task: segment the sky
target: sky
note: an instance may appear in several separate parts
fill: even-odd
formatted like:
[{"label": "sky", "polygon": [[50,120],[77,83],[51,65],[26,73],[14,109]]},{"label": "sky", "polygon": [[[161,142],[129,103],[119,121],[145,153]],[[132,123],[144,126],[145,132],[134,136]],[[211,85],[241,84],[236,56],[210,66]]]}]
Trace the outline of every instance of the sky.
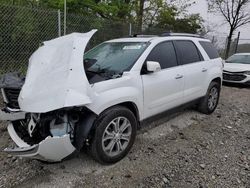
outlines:
[{"label": "sky", "polygon": [[[228,34],[228,26],[225,22],[222,16],[221,17],[219,13],[212,13],[214,14],[208,13],[208,8],[206,0],[196,0],[196,4],[188,8],[188,11],[191,13],[200,13],[205,22],[205,23],[203,24],[208,25],[212,28],[209,29],[215,30],[209,34],[217,37],[219,41],[220,40],[226,40],[223,38],[226,38]],[[240,27],[236,33],[235,31],[234,37],[237,37],[237,34],[239,30],[241,33],[241,39],[250,39],[250,24],[247,24],[247,25]],[[242,43],[246,42],[250,43],[250,40],[247,41],[243,40],[239,42]],[[249,14],[250,12],[250,5],[249,7]]]}]

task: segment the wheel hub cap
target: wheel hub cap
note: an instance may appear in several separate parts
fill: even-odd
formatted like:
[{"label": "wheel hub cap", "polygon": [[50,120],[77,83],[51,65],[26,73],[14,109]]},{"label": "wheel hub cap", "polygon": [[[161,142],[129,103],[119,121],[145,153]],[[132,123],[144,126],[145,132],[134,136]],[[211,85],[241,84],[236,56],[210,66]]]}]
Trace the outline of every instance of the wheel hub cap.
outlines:
[{"label": "wheel hub cap", "polygon": [[113,119],[108,125],[105,130],[102,137],[102,146],[103,150],[108,156],[113,157],[120,154],[120,153],[126,149],[129,143],[131,137],[132,131],[132,127],[130,121],[125,117],[118,117],[114,119]]}]

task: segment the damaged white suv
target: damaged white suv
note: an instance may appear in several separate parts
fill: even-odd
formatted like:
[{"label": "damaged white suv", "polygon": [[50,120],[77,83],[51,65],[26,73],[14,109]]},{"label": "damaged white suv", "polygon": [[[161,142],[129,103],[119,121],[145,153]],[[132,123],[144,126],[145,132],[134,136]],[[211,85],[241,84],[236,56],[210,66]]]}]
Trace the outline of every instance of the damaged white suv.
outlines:
[{"label": "damaged white suv", "polygon": [[101,44],[84,54],[86,45],[96,30],[85,33],[75,33],[45,42],[30,58],[28,70],[25,80],[12,74],[7,74],[0,80],[0,86],[6,106],[0,113],[0,119],[9,121],[8,130],[10,136],[16,144],[16,148],[6,148],[5,151],[13,155],[49,161],[60,161],[79,151],[85,146],[96,160],[102,163],[113,163],[122,159],[130,151],[136,136],[136,131],[143,121],[160,113],[196,100],[199,111],[210,115],[215,109],[219,99],[222,77],[222,61],[215,49],[208,40],[197,36],[178,34],[167,34],[160,36],[141,36],[111,40]]}]

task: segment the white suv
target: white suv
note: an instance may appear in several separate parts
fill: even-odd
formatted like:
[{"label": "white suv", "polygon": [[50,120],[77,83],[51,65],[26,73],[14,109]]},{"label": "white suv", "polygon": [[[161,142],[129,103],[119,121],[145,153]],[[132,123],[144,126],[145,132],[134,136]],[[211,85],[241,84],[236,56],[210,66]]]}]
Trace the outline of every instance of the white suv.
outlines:
[{"label": "white suv", "polygon": [[49,161],[59,161],[79,151],[85,146],[96,160],[102,163],[113,163],[122,159],[130,151],[136,136],[136,131],[145,120],[173,108],[195,101],[200,112],[209,114],[214,111],[218,103],[222,80],[222,60],[209,40],[188,34],[165,34],[161,36],[137,36],[129,38],[123,38],[107,41],[90,50],[84,54],[84,50],[89,40],[96,30],[85,33],[75,33],[46,42],[31,56],[28,70],[24,85],[20,87],[22,81],[7,75],[1,81],[0,85],[7,107],[1,111],[0,117],[4,120],[9,120],[8,131],[11,137],[16,144],[17,148],[6,148],[5,151],[18,156],[29,157]]}]

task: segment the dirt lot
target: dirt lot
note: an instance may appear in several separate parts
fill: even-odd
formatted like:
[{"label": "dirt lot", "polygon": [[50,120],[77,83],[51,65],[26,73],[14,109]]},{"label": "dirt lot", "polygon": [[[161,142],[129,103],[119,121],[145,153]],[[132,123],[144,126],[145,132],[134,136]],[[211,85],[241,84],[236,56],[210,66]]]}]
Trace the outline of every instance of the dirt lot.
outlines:
[{"label": "dirt lot", "polygon": [[[155,122],[148,127],[140,131],[135,144],[129,155],[123,160],[115,165],[107,166],[100,165],[83,153],[73,159],[55,164],[44,164],[35,160],[19,159],[13,157],[2,152],[0,154],[0,187],[179,187],[177,188],[186,187],[250,187],[250,88],[245,88],[225,87],[224,85],[222,92],[220,103],[217,110],[210,116],[203,115],[195,111],[190,110],[186,110],[177,114],[171,120],[167,117]],[[0,128],[0,148],[1,150],[8,146],[11,142],[6,131],[6,125],[2,124]]]}]

